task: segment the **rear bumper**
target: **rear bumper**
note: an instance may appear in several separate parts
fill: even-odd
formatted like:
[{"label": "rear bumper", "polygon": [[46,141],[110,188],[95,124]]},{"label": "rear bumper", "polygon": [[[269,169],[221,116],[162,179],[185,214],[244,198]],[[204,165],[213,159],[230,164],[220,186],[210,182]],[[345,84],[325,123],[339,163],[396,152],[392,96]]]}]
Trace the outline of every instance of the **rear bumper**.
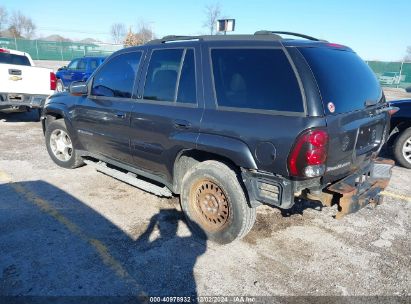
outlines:
[{"label": "rear bumper", "polygon": [[21,100],[11,100],[9,99],[10,93],[0,93],[0,109],[5,109],[15,107],[41,108],[42,108],[48,96],[49,95],[41,95],[21,94],[11,94],[13,95],[17,95],[21,96]]},{"label": "rear bumper", "polygon": [[322,201],[323,205],[329,206],[334,203],[338,203],[338,212],[335,218],[340,218],[347,214],[355,212],[370,203],[378,204],[380,194],[387,186],[391,177],[391,170],[394,165],[394,161],[381,158],[375,158],[362,168],[348,176],[336,182],[329,184],[324,188],[319,178],[301,181],[296,181],[281,177],[276,176],[270,173],[265,172],[242,170],[242,178],[247,190],[250,203],[253,208],[263,204],[275,206],[285,209],[291,208],[294,204],[294,198],[296,192],[300,193],[303,189],[314,190],[308,193],[305,198]]},{"label": "rear bumper", "polygon": [[380,193],[387,187],[391,177],[394,161],[388,159],[376,158],[369,165],[339,181],[327,187],[325,191],[337,196],[339,200],[338,204],[339,206],[336,218],[340,218],[347,214],[353,213],[369,204],[378,204],[380,201]]},{"label": "rear bumper", "polygon": [[256,207],[262,204],[266,204],[288,209],[286,208],[291,208],[294,203],[294,186],[292,181],[284,178],[275,176],[271,173],[256,171],[242,170],[242,178],[247,190],[249,200],[252,207]]}]

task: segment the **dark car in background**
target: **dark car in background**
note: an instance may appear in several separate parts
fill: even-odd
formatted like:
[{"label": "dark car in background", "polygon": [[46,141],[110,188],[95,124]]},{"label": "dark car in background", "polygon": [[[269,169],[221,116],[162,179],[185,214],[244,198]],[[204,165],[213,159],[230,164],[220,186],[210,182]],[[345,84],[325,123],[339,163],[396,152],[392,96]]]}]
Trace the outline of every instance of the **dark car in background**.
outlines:
[{"label": "dark car in background", "polygon": [[392,115],[391,122],[391,135],[388,144],[392,151],[395,158],[398,163],[403,166],[411,169],[411,99],[405,99],[403,100],[390,101],[390,105],[399,108],[399,111]]},{"label": "dark car in background", "polygon": [[101,64],[105,59],[105,57],[84,57],[82,58],[77,58],[72,60],[68,65],[61,68],[56,72],[57,82],[56,91],[59,92],[65,91],[70,85],[73,81],[87,81],[91,75]]},{"label": "dark car in background", "polygon": [[209,239],[221,243],[228,243],[247,234],[256,220],[256,207],[263,204],[288,209],[300,202],[294,197],[306,197],[328,206],[338,202],[337,218],[356,211],[371,202],[379,204],[379,194],[389,183],[393,161],[376,157],[389,134],[390,109],[375,75],[365,62],[348,47],[293,33],[299,39],[282,39],[281,32],[261,31],[251,35],[201,36],[193,37],[169,36],[138,46],[117,51],[106,60],[86,83],[77,82],[70,85],[70,92],[52,95],[44,107],[42,121],[47,149],[54,163],[66,168],[75,168],[85,163],[96,167],[99,171],[161,196],[180,195],[182,208],[193,230],[203,229]]}]

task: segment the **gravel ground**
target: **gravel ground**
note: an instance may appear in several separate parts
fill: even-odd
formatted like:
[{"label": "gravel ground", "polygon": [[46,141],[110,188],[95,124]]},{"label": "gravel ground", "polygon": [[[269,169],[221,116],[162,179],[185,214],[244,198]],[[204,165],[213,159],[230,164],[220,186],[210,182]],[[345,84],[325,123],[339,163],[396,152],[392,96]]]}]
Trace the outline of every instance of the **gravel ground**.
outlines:
[{"label": "gravel ground", "polygon": [[209,242],[202,242],[192,236],[184,223],[177,198],[167,199],[159,198],[97,172],[87,166],[72,170],[59,169],[50,159],[46,150],[40,124],[34,121],[35,114],[30,113],[0,115],[0,295],[58,296],[67,295],[123,295],[178,296],[198,294],[203,296],[311,295],[411,295],[411,231],[410,222],[411,190],[409,186],[411,171],[396,166],[383,204],[374,209],[363,209],[338,221],[332,217],[336,212],[336,207],[321,209],[311,202],[301,201],[289,212],[282,212],[277,208],[259,207],[256,225],[244,239],[225,246],[219,246]]},{"label": "gravel ground", "polygon": [[384,87],[384,93],[388,101],[394,100],[405,99],[411,99],[411,93],[406,92],[404,89],[400,88],[390,88],[386,87],[385,89]]}]

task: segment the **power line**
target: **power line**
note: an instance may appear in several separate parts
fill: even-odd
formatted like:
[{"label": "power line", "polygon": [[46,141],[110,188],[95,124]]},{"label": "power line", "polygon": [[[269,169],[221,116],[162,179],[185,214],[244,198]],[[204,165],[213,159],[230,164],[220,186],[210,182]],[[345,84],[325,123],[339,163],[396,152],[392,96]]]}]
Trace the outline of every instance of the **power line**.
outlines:
[{"label": "power line", "polygon": [[49,27],[38,27],[39,30],[43,30],[61,32],[74,33],[87,34],[91,34],[106,35],[110,35],[110,33],[108,32],[102,32],[86,31],[70,29],[53,28]]}]

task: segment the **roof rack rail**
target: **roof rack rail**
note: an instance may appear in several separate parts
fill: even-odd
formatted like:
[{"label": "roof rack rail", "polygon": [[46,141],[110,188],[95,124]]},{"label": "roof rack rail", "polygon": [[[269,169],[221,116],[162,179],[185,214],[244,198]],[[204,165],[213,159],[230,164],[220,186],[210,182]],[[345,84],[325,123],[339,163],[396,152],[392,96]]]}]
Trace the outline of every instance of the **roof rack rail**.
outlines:
[{"label": "roof rack rail", "polygon": [[254,35],[278,35],[276,36],[283,35],[287,35],[294,36],[310,40],[315,41],[320,41],[327,42],[324,40],[320,39],[310,36],[302,34],[292,32],[282,31],[273,31],[261,30],[256,32],[255,31]]},{"label": "roof rack rail", "polygon": [[202,40],[202,38],[198,36],[191,36],[173,35],[167,35],[162,38],[153,40],[147,43],[164,43],[176,41],[180,41],[197,40]]}]

